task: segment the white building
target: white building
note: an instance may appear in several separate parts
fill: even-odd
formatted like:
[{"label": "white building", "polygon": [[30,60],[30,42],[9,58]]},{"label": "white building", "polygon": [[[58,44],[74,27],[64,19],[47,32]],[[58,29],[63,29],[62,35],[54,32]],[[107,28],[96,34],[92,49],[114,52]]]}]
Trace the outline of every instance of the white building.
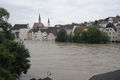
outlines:
[{"label": "white building", "polygon": [[43,39],[43,34],[40,30],[37,32],[32,32],[32,40],[38,40],[42,41]]},{"label": "white building", "polygon": [[108,22],[107,21],[103,21],[98,24],[100,27],[106,28],[105,27],[107,26]]},{"label": "white building", "polygon": [[48,36],[46,32],[44,32],[42,33],[43,39],[43,40],[47,40]]},{"label": "white building", "polygon": [[110,39],[110,41],[119,41],[120,43],[120,18],[113,17],[109,17],[108,20],[109,21],[104,21],[99,24],[100,28],[100,30],[107,33]]},{"label": "white building", "polygon": [[28,32],[31,30],[29,29],[20,29],[19,34],[19,39],[24,40],[26,40],[28,37]]},{"label": "white building", "polygon": [[32,31],[30,30],[27,34],[27,40],[32,40]]},{"label": "white building", "polygon": [[71,32],[74,36],[74,30],[77,29],[75,28],[79,26],[75,25],[71,25],[67,24],[69,25],[63,25],[59,26],[58,32],[60,29],[65,29],[67,33],[67,34],[71,34]]},{"label": "white building", "polygon": [[[23,29],[29,29],[29,24],[15,24],[12,29],[12,33],[13,32],[16,39],[19,39],[20,38],[20,34],[19,36],[20,33],[20,30]],[[23,31],[24,33],[24,30]]]},{"label": "white building", "polygon": [[113,42],[117,41],[118,38],[117,33],[117,28],[111,23],[109,23],[103,30],[104,33],[105,31],[108,35],[111,42]]},{"label": "white building", "polygon": [[116,28],[117,26],[117,41],[120,42],[120,24],[117,24]]},{"label": "white building", "polygon": [[55,37],[53,33],[49,33],[47,37],[47,40],[55,40]]}]

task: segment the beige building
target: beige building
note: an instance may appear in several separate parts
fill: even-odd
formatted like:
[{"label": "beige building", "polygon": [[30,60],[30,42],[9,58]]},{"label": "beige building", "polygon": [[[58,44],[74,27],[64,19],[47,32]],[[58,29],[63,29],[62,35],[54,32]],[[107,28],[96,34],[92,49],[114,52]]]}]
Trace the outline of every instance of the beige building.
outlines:
[{"label": "beige building", "polygon": [[23,40],[27,40],[28,36],[28,31],[29,33],[30,29],[20,29],[19,38],[19,39]]},{"label": "beige building", "polygon": [[117,24],[116,28],[117,26],[117,41],[120,42],[120,24]]}]

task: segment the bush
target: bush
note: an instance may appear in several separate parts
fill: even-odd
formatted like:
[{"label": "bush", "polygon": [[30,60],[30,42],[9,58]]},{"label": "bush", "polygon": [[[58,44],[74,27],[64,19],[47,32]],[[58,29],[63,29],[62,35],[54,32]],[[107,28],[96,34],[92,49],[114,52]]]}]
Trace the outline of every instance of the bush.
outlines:
[{"label": "bush", "polygon": [[82,41],[82,37],[81,39],[83,31],[81,27],[78,27],[75,32],[75,33],[73,37],[73,41],[76,42],[81,42]]},{"label": "bush", "polygon": [[67,41],[69,42],[73,42],[73,34],[71,32],[69,35],[68,33]]},{"label": "bush", "polygon": [[94,26],[90,26],[87,31],[88,43],[100,43],[101,41],[101,32],[98,27]]},{"label": "bush", "polygon": [[58,33],[57,34],[56,41],[61,42],[66,42],[67,40],[67,33],[65,29],[60,29]]}]

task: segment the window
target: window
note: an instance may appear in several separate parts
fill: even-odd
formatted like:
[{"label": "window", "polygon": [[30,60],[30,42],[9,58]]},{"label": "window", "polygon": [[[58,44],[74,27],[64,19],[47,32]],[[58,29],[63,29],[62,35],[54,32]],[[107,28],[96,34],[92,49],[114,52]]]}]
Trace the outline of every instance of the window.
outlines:
[{"label": "window", "polygon": [[109,30],[110,29],[106,29],[107,33]]},{"label": "window", "polygon": [[111,32],[109,32],[109,35],[111,35]]}]

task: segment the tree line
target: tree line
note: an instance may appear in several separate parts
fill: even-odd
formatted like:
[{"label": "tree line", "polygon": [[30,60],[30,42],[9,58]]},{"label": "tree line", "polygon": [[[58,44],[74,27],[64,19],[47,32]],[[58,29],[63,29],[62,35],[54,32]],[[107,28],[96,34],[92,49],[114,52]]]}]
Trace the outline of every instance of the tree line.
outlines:
[{"label": "tree line", "polygon": [[12,32],[12,27],[10,23],[8,23],[9,16],[10,16],[9,12],[5,9],[4,8],[0,8],[0,80],[15,80],[20,78],[20,76],[23,72],[25,75],[30,67],[30,59],[29,61],[30,56],[29,51],[25,48],[24,44],[20,42],[16,42],[14,36],[14,34]]},{"label": "tree line", "polygon": [[72,33],[68,34],[67,33],[65,29],[60,29],[57,34],[56,41],[61,42],[70,42],[85,43],[107,43],[109,41],[109,37],[108,37],[107,33],[100,31],[98,27],[93,25],[93,26],[88,27],[88,29],[86,31],[81,28],[82,27],[77,27],[74,33],[74,36]]}]

